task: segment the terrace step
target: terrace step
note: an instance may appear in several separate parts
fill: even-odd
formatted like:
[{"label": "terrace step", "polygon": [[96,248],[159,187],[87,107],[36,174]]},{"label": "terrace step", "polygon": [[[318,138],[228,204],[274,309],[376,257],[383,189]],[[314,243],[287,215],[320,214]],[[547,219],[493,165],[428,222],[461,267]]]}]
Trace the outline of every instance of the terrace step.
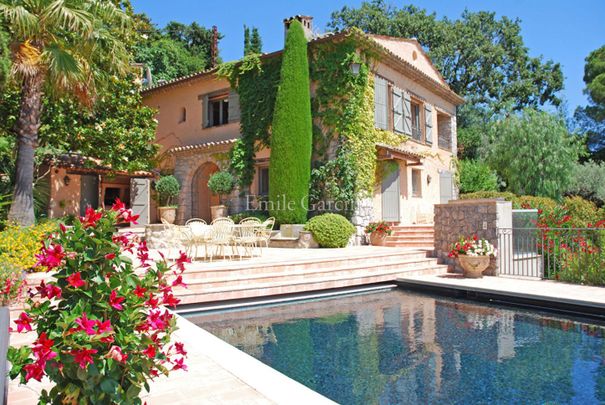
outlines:
[{"label": "terrace step", "polygon": [[232,286],[211,287],[203,284],[193,285],[188,289],[175,289],[175,295],[181,299],[181,304],[188,304],[250,298],[322,290],[393,281],[403,275],[427,275],[446,274],[447,266],[434,264],[423,268],[416,268],[407,270],[399,268],[373,273],[366,272],[353,274],[347,277],[342,276],[306,277],[300,281],[294,282],[288,279],[274,282],[270,282]]},{"label": "terrace step", "polygon": [[427,248],[433,251],[434,247],[434,228],[432,224],[420,224],[418,225],[398,225],[392,226],[392,234],[386,238],[384,246],[391,247],[414,248]]}]

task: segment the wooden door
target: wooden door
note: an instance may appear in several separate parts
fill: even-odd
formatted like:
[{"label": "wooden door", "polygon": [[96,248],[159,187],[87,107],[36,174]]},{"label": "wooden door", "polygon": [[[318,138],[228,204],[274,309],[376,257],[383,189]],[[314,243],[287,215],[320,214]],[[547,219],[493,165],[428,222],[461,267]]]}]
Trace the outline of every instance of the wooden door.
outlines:
[{"label": "wooden door", "polygon": [[400,222],[400,174],[399,165],[394,162],[384,165],[385,169],[382,182],[382,218],[384,221],[395,222]]}]

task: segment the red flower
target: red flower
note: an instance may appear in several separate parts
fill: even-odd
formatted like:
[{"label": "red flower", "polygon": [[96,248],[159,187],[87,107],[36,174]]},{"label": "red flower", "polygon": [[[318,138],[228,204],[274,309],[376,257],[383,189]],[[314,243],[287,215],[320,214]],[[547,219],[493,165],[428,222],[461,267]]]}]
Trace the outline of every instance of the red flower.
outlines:
[{"label": "red flower", "polygon": [[187,367],[184,363],[184,358],[178,358],[180,359],[176,359],[173,363],[173,371],[176,370],[181,369],[185,371],[187,371]]},{"label": "red flower", "polygon": [[137,297],[142,298],[145,296],[145,291],[146,293],[147,289],[142,287],[138,285],[137,286],[133,292]]},{"label": "red flower", "polygon": [[127,208],[126,207],[124,203],[118,198],[116,198],[114,203],[111,209],[113,211],[118,212],[123,210]]},{"label": "red flower", "polygon": [[104,259],[110,260],[114,259],[116,257],[115,253],[109,253],[104,256],[106,258]]},{"label": "red flower", "polygon": [[67,277],[67,281],[70,286],[74,288],[78,288],[84,286],[85,284],[81,277],[81,272],[77,272]]},{"label": "red flower", "polygon": [[125,363],[128,357],[128,354],[124,354],[119,346],[118,346],[113,345],[110,349],[106,356],[104,357],[109,358],[122,363]]},{"label": "red flower", "polygon": [[27,313],[23,312],[19,315],[19,318],[13,322],[17,325],[17,332],[21,333],[23,331],[32,331],[31,323],[33,319],[32,319]]},{"label": "red flower", "polygon": [[32,378],[38,381],[41,381],[44,374],[44,370],[42,366],[38,362],[34,362],[26,365],[22,368],[26,371],[25,379],[27,383]]},{"label": "red flower", "polygon": [[150,344],[151,345],[148,345],[146,349],[141,352],[146,355],[148,357],[153,359],[156,355],[156,350],[155,346]]},{"label": "red flower", "polygon": [[56,297],[57,298],[61,298],[62,292],[61,288],[53,284],[45,284],[44,280],[42,280],[39,287],[35,287],[39,294],[40,294],[41,298],[46,298],[51,299]]},{"label": "red flower", "polygon": [[191,263],[191,260],[183,251],[179,252],[179,258],[177,258],[175,263],[176,263],[177,268],[184,272],[185,268],[185,266],[184,268],[185,263]]},{"label": "red flower", "polygon": [[180,299],[176,298],[172,293],[168,292],[164,292],[163,296],[162,301],[163,304],[169,306],[176,307],[180,301]]},{"label": "red flower", "polygon": [[112,330],[110,319],[102,322],[98,320],[96,321],[97,333],[97,334],[101,334],[110,333],[114,330]]},{"label": "red flower", "polygon": [[51,350],[55,340],[48,339],[46,333],[42,332],[38,338],[34,343],[32,350],[35,357],[41,362],[45,363],[45,362],[54,358],[57,356],[57,353]]},{"label": "red flower", "polygon": [[94,335],[98,333],[93,329],[97,325],[97,321],[93,320],[89,320],[86,313],[84,312],[81,317],[75,319],[75,322],[80,328],[77,330],[84,331],[89,335]]},{"label": "red flower", "polygon": [[35,256],[38,260],[35,266],[42,266],[46,267],[49,271],[55,268],[60,266],[62,261],[65,256],[65,252],[61,245],[51,245],[48,247],[43,246],[40,251],[40,254],[36,254]]},{"label": "red flower", "polygon": [[85,228],[94,227],[95,227],[97,222],[102,218],[102,212],[96,212],[91,206],[87,206],[84,217],[80,217],[80,221],[84,226]]},{"label": "red flower", "polygon": [[187,353],[184,349],[184,344],[180,342],[175,342],[174,346],[176,353],[181,355],[186,357]]},{"label": "red flower", "polygon": [[109,300],[111,307],[117,310],[122,310],[123,308],[122,304],[121,303],[126,299],[123,297],[119,297],[117,296],[117,292],[116,290],[112,290]]},{"label": "red flower", "polygon": [[183,279],[181,275],[178,275],[174,281],[173,280],[172,285],[173,287],[180,286],[186,288],[187,286],[183,281]]},{"label": "red flower", "polygon": [[69,352],[74,358],[74,362],[78,363],[81,369],[86,369],[88,365],[93,363],[92,354],[98,353],[96,349],[79,349],[77,350],[72,350]]}]

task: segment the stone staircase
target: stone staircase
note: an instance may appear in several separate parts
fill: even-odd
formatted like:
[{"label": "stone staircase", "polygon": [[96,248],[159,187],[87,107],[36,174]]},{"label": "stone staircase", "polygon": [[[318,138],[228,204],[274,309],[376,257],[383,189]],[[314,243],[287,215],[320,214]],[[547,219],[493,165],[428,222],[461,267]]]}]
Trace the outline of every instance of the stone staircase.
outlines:
[{"label": "stone staircase", "polygon": [[434,250],[434,228],[433,224],[419,224],[415,225],[393,225],[392,228],[393,232],[391,236],[388,236],[385,242],[385,246],[418,249]]},{"label": "stone staircase", "polygon": [[447,266],[438,264],[437,259],[428,257],[425,250],[396,250],[387,249],[391,252],[367,252],[363,254],[322,258],[281,260],[281,262],[256,264],[236,261],[219,267],[202,266],[187,269],[183,278],[188,288],[175,288],[175,295],[181,299],[181,304],[188,304],[245,299],[295,293],[340,288],[392,281],[403,275],[428,275],[443,274],[447,272]]}]

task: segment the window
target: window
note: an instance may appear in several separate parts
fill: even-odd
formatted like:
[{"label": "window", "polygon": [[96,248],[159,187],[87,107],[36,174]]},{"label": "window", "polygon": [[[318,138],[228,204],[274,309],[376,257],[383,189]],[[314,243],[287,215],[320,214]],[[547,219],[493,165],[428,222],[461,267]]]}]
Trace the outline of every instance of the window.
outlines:
[{"label": "window", "polygon": [[229,102],[228,95],[224,95],[212,97],[208,99],[207,107],[208,127],[220,126],[228,123],[229,117]]},{"label": "window", "polygon": [[375,95],[374,93],[375,101],[374,99],[375,107],[375,127],[386,130],[389,129],[388,120],[388,105],[389,87],[387,82],[383,77],[376,76],[374,84],[375,84]]},{"label": "window", "polygon": [[183,123],[186,122],[187,118],[187,112],[186,108],[183,107],[181,110],[180,114],[179,123]]},{"label": "window", "polygon": [[422,174],[421,170],[413,169],[412,170],[412,197],[422,197]]},{"label": "window", "polygon": [[450,150],[452,146],[452,128],[451,117],[445,114],[439,113],[438,112],[437,117],[438,146],[443,149]]},{"label": "window", "polygon": [[418,141],[422,141],[421,113],[421,105],[415,101],[411,101],[411,110],[412,132],[412,138]]},{"label": "window", "polygon": [[269,168],[265,167],[258,169],[259,180],[258,185],[258,192],[260,196],[267,196],[269,193]]}]

